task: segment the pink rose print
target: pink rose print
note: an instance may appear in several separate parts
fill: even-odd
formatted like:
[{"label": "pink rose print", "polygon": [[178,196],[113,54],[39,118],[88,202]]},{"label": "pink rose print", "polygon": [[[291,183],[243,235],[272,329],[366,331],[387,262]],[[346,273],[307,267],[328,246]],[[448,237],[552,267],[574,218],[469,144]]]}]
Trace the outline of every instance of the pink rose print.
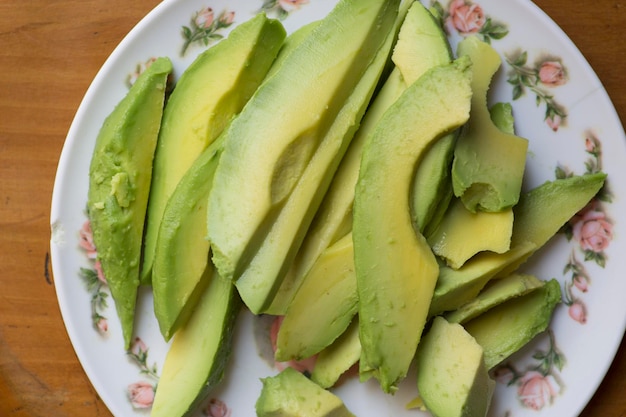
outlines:
[{"label": "pink rose print", "polygon": [[546,118],[546,123],[554,132],[558,131],[558,130],[561,125],[563,121],[563,118],[559,115],[557,113]]},{"label": "pink rose print", "polygon": [[79,243],[80,247],[84,249],[88,258],[91,259],[96,259],[97,253],[95,245],[93,239],[92,229],[91,228],[90,221],[85,221],[83,225],[80,231],[79,230],[80,239]]},{"label": "pink rose print", "polygon": [[233,11],[229,11],[231,12],[225,12],[220,15],[219,18],[220,23],[225,27],[230,26],[234,21],[235,16],[235,12]]},{"label": "pink rose print", "polygon": [[[312,356],[314,357],[304,359],[299,361],[294,360],[285,362],[275,362],[275,365],[278,370],[282,370],[287,367],[291,367],[295,369],[300,372],[306,372],[311,373],[313,369],[315,364],[316,356]],[[275,320],[274,320],[270,329],[270,338],[273,351],[276,352],[276,347],[277,337],[279,329],[284,317],[282,316],[277,316]]]},{"label": "pink rose print", "polygon": [[98,329],[101,333],[106,333],[108,330],[108,322],[106,318],[102,317],[101,317],[97,319],[96,325]]},{"label": "pink rose print", "polygon": [[595,199],[572,220],[573,225],[572,230],[573,236],[579,243],[582,249],[586,251],[601,252],[608,247],[613,237],[613,226],[607,218],[605,213],[597,208],[597,202]]},{"label": "pink rose print", "polygon": [[138,337],[136,337],[133,342],[130,348],[130,353],[139,357],[143,355],[145,355],[148,350],[148,349],[144,342]]},{"label": "pink rose print", "polygon": [[300,9],[301,5],[308,4],[309,0],[279,0],[278,2],[280,7],[285,11],[289,13],[290,12]]},{"label": "pink rose print", "polygon": [[509,385],[513,380],[515,376],[511,368],[505,366],[496,368],[493,372],[493,377],[497,382],[505,385]]},{"label": "pink rose print", "polygon": [[210,27],[213,23],[214,19],[214,13],[212,8],[208,7],[199,11],[196,16],[194,20],[195,24],[199,28],[205,29]]},{"label": "pink rose print", "polygon": [[485,15],[482,9],[478,4],[467,2],[464,0],[453,0],[450,4],[448,10],[449,16],[447,22],[447,24],[455,29],[462,35],[467,35],[477,33],[482,29],[486,21]]},{"label": "pink rose print", "polygon": [[128,397],[133,407],[137,409],[144,409],[149,408],[153,405],[155,391],[153,386],[149,383],[145,382],[137,382],[128,386]]},{"label": "pink rose print", "polygon": [[534,410],[540,410],[545,406],[551,403],[552,399],[558,394],[558,386],[550,376],[545,376],[539,372],[535,371],[530,371],[521,378],[518,388],[518,394],[519,398],[525,406]]},{"label": "pink rose print", "polygon": [[587,313],[586,308],[583,302],[579,300],[573,300],[569,306],[568,311],[569,316],[574,320],[581,324],[585,324],[587,320]]},{"label": "pink rose print", "polygon": [[203,414],[208,417],[231,417],[231,411],[224,402],[218,399],[212,398],[209,402],[205,409],[203,410]]},{"label": "pink rose print", "polygon": [[583,292],[583,293],[588,291],[588,279],[586,276],[580,275],[575,275],[572,280],[574,285],[579,291]]},{"label": "pink rose print", "polygon": [[546,61],[541,64],[538,72],[541,83],[549,87],[554,87],[562,85],[566,83],[567,79],[565,69],[561,63],[557,61]]}]

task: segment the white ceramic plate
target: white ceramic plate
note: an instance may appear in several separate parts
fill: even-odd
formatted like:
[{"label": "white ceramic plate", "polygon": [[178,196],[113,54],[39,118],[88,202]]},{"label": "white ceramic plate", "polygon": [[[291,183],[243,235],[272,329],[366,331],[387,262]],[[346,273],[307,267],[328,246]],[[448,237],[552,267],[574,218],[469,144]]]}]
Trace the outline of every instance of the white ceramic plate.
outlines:
[{"label": "white ceramic plate", "polygon": [[[608,185],[603,195],[568,228],[571,233],[561,233],[526,266],[542,278],[557,278],[562,282],[563,302],[557,309],[550,331],[539,337],[498,371],[497,389],[490,416],[577,416],[598,387],[617,350],[626,325],[625,281],[626,257],[625,227],[618,219],[618,213],[624,213],[625,177],[626,145],[623,129],[602,85],[576,47],[557,26],[530,1],[464,0],[436,2],[443,12],[453,44],[468,32],[475,32],[492,43],[504,59],[490,100],[512,102],[518,134],[530,139],[526,187],[531,187],[559,175],[600,170],[608,172]],[[124,352],[121,331],[107,288],[97,278],[89,232],[84,228],[88,181],[88,169],[95,139],[103,120],[126,93],[134,75],[153,57],[167,55],[174,61],[176,77],[204,49],[237,25],[264,8],[269,15],[281,18],[288,32],[309,21],[324,17],[337,0],[165,0],[130,32],[98,73],[77,112],[61,155],[54,190],[51,218],[51,251],[59,303],[71,341],[83,366],[94,387],[115,416],[147,415],[138,407],[148,406],[168,347],[161,338],[152,311],[150,290],[142,290],[138,307],[137,340],[130,353]],[[235,341],[236,348],[223,383],[196,415],[221,416],[253,416],[253,408],[261,386],[259,378],[276,373],[280,365],[272,364],[267,321],[242,314]],[[415,395],[414,381],[409,378],[394,397],[381,394],[375,383],[359,384],[353,380],[336,390],[357,416],[421,415],[403,408]],[[201,34],[181,53],[185,43],[184,26],[189,36]],[[513,79],[522,72],[526,76],[515,87]]]}]

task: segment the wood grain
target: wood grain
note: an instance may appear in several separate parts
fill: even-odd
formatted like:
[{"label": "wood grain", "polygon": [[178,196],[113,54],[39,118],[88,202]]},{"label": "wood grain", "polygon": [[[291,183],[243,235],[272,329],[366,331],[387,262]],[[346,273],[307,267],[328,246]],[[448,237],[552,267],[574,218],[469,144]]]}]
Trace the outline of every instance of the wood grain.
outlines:
[{"label": "wood grain", "polygon": [[[58,417],[107,416],[111,415],[87,379],[72,349],[59,312],[48,258],[50,201],[57,162],[71,121],[82,97],[99,68],[121,39],[159,1],[155,0],[47,0],[3,0],[0,6],[0,157],[0,417]],[[537,0],[538,4],[564,29],[584,54],[606,87],[622,120],[626,121],[626,73],[623,69],[626,44],[623,40],[624,2],[612,0],[585,1],[581,0]],[[626,416],[626,348],[623,344],[612,366],[600,388],[582,416]]]}]

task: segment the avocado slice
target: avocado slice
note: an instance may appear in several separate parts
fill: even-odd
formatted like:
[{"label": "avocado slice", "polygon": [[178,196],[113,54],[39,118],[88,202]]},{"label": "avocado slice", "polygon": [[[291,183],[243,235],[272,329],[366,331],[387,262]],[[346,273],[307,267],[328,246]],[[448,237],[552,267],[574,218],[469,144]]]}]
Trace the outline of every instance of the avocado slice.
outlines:
[{"label": "avocado slice", "polygon": [[164,210],[157,239],[152,274],[152,287],[154,310],[163,338],[167,341],[188,318],[196,302],[211,278],[213,269],[209,257],[210,245],[206,237],[206,212],[208,196],[212,187],[212,179],[219,160],[223,142],[222,137],[219,137],[201,153],[181,179],[168,201]]},{"label": "avocado slice", "polygon": [[302,374],[292,368],[288,367],[275,376],[262,379],[263,388],[255,406],[257,417],[296,417],[300,416],[313,417],[354,417],[339,397],[329,391],[325,390]]},{"label": "avocado slice", "polygon": [[172,70],[172,62],[167,58],[158,58],[135,82],[128,93],[117,105],[104,122],[98,134],[90,165],[87,215],[91,222],[94,242],[98,250],[98,258],[101,263],[122,326],[125,348],[129,347],[132,338],[142,245],[143,231],[151,179],[151,168],[163,111],[167,79]]},{"label": "avocado slice", "polygon": [[450,47],[446,37],[438,23],[426,8],[418,2],[406,2],[401,5],[399,16],[406,16],[402,22],[392,57],[395,66],[374,98],[363,119],[345,155],[293,261],[268,311],[271,314],[285,314],[287,307],[313,264],[324,250],[351,231],[352,227],[352,212],[355,185],[357,181],[363,146],[366,140],[384,113],[409,85],[427,70],[435,65],[449,63],[451,59]]},{"label": "avocado slice", "polygon": [[328,346],[345,331],[356,314],[358,300],[353,255],[352,234],[348,234],[326,250],[318,259],[287,309],[277,336],[276,359],[280,361],[299,360],[315,355]]},{"label": "avocado slice", "polygon": [[217,138],[233,117],[239,112],[265,77],[281,47],[286,35],[285,30],[279,21],[267,18],[263,13],[258,15],[236,27],[227,37],[198,56],[180,77],[166,105],[154,160],[153,177],[148,209],[141,279],[143,284],[150,284],[153,263],[161,220],[168,200],[182,177],[202,151]]},{"label": "avocado slice", "polygon": [[442,317],[436,317],[433,321],[432,326],[426,334],[420,344],[416,356],[417,378],[417,385],[420,397],[428,410],[435,417],[483,417],[487,415],[495,387],[495,381],[489,377],[483,349],[479,343],[459,324],[449,323]]},{"label": "avocado slice", "polygon": [[470,212],[459,198],[452,201],[446,214],[436,229],[427,239],[434,253],[444,259],[449,266],[454,269],[460,268],[466,261],[479,252],[488,251],[499,253],[504,253],[510,249],[514,217],[512,207],[498,212]]},{"label": "avocado slice", "polygon": [[471,35],[459,43],[457,52],[459,56],[467,56],[481,65],[476,65],[473,76],[472,87],[474,94],[472,101],[472,112],[469,123],[465,126],[457,142],[452,169],[452,177],[454,194],[459,197],[471,212],[479,210],[491,212],[501,211],[514,206],[519,200],[524,173],[528,144],[528,140],[501,130],[494,124],[490,116],[487,101],[487,94],[493,76],[501,65],[501,58],[492,46]]},{"label": "avocado slice", "polygon": [[561,300],[560,284],[556,279],[552,279],[540,287],[525,295],[504,302],[469,321],[463,325],[468,333],[472,335],[484,350],[486,366],[491,369],[516,352],[548,327],[554,310]]},{"label": "avocado slice", "polygon": [[211,275],[210,282],[202,294],[189,319],[174,336],[163,365],[151,412],[151,417],[176,417],[190,415],[222,379],[232,349],[233,335],[236,319],[241,308],[241,302],[231,281],[221,277],[214,271]]},{"label": "avocado slice", "polygon": [[507,277],[489,282],[485,288],[474,299],[455,310],[444,314],[447,321],[461,324],[510,299],[524,295],[544,285],[544,282],[533,275],[516,273]]},{"label": "avocado slice", "polygon": [[311,380],[315,382],[323,388],[328,389],[334,386],[342,375],[358,362],[361,352],[361,346],[359,337],[358,318],[356,315],[350,325],[341,336],[317,355],[314,368],[311,374]]},{"label": "avocado slice", "polygon": [[546,182],[523,194],[514,210],[515,219],[511,241],[511,249],[503,254],[498,254],[487,252],[477,254],[457,270],[444,265],[440,266],[440,274],[430,308],[430,316],[438,315],[445,311],[454,310],[474,298],[490,279],[497,277],[504,277],[511,274],[533,254],[550,240],[570,218],[587,205],[602,187],[606,178],[605,173],[596,173],[575,176]]},{"label": "avocado slice", "polygon": [[359,302],[360,337],[362,346],[360,373],[362,379],[377,377],[384,392],[395,392],[398,381],[405,377],[414,354],[427,318],[428,309],[439,271],[437,262],[424,237],[414,230],[409,208],[409,188],[417,165],[431,143],[462,125],[468,120],[471,97],[469,59],[461,58],[453,63],[433,68],[411,85],[387,111],[365,145],[355,194],[353,230],[354,254]]},{"label": "avocado slice", "polygon": [[[221,273],[234,281],[245,304],[255,314],[267,311],[315,212],[369,102],[385,64],[393,41],[390,31],[396,23],[398,1],[370,0],[366,1],[344,0],[339,3],[284,60],[276,72],[262,84],[244,110],[228,129],[225,148],[215,175],[214,188],[209,198],[208,226],[214,261]],[[344,36],[347,26],[351,29],[350,37]]]}]

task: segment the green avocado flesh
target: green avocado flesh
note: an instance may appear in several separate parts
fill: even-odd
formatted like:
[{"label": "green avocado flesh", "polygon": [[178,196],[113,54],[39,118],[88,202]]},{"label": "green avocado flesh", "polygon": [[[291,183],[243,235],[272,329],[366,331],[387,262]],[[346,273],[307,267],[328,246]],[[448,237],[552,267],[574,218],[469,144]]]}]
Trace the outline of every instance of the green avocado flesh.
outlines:
[{"label": "green avocado flesh", "polygon": [[472,112],[469,123],[465,126],[458,140],[452,167],[452,175],[454,194],[461,199],[468,209],[473,212],[478,210],[496,212],[512,207],[518,202],[524,174],[528,141],[513,134],[507,133],[498,128],[491,119],[487,103],[487,93],[493,76],[501,65],[501,58],[492,46],[471,35],[459,43],[458,56],[469,56],[476,64],[472,84],[474,93],[472,101]]},{"label": "green avocado flesh", "polygon": [[209,257],[210,245],[206,237],[206,214],[208,196],[212,187],[212,180],[219,158],[223,141],[219,137],[198,157],[182,178],[168,201],[163,214],[156,246],[152,275],[154,311],[162,334],[168,341],[178,328],[186,321],[203,289],[211,278],[212,269]]},{"label": "green avocado flesh", "polygon": [[195,409],[218,384],[222,380],[232,347],[233,333],[237,316],[241,308],[241,302],[231,281],[223,278],[213,271],[209,284],[202,293],[189,320],[178,331],[174,336],[163,366],[152,408],[151,417],[176,417],[190,415]]},{"label": "green avocado flesh", "polygon": [[234,115],[237,115],[265,77],[285,39],[285,30],[279,21],[267,18],[264,14],[259,14],[238,26],[224,39],[198,56],[181,76],[165,107],[162,124],[153,165],[153,178],[148,209],[143,263],[141,273],[142,283],[149,285],[161,220],[168,200],[182,177],[202,151],[219,136]]},{"label": "green avocado flesh", "polygon": [[333,387],[344,374],[359,361],[361,350],[359,335],[358,317],[355,316],[352,322],[343,334],[340,335],[334,342],[319,353],[316,358],[314,368],[311,374],[311,379],[322,387],[327,389]]},{"label": "green avocado flesh", "polygon": [[484,358],[483,348],[460,324],[448,323],[443,317],[437,317],[421,342],[416,356],[417,376],[417,385],[420,397],[431,414],[436,417],[483,417],[487,415],[495,387],[495,381],[490,378]]},{"label": "green avocado flesh", "polygon": [[125,96],[106,119],[97,137],[89,171],[89,186],[87,208],[99,261],[111,292],[122,327],[125,347],[129,347],[132,336],[137,294],[144,223],[151,179],[151,168],[163,111],[167,79],[172,70],[171,61],[167,58],[159,58],[139,77]]},{"label": "green avocado flesh", "polygon": [[[265,312],[277,291],[314,214],[370,100],[386,62],[394,38],[388,31],[396,24],[398,1],[389,2],[380,0],[354,1],[348,0],[339,3],[282,62],[280,66],[259,88],[248,104],[226,132],[226,144],[215,175],[214,187],[209,198],[208,229],[215,264],[223,275],[233,280],[245,304],[254,313]],[[351,31],[347,38],[344,32],[348,26]]]},{"label": "green avocado flesh", "polygon": [[325,390],[302,374],[292,368],[288,367],[275,376],[262,379],[263,387],[259,398],[256,403],[256,416],[261,417],[355,417],[346,407],[341,399],[329,391]]},{"label": "green avocado flesh", "polygon": [[540,333],[547,329],[555,308],[561,300],[560,283],[553,278],[540,287],[522,296],[504,302],[469,321],[463,325],[469,334],[471,334],[484,349],[486,366],[490,369],[497,365],[524,346]]},{"label": "green avocado flesh", "polygon": [[[406,2],[403,7],[411,7],[405,12],[401,10],[400,16],[407,15],[401,25],[391,61],[396,65],[371,103],[342,161],[291,265],[268,311],[272,314],[284,314],[295,293],[304,280],[309,270],[324,250],[351,231],[352,227],[352,212],[355,185],[357,181],[363,146],[366,140],[384,113],[409,85],[427,70],[435,65],[449,63],[451,59],[450,48],[444,33],[429,11],[418,2]],[[420,203],[429,199],[427,198],[419,198]],[[425,181],[418,181],[423,186]]]},{"label": "green avocado flesh", "polygon": [[365,145],[355,195],[353,229],[354,254],[359,302],[360,335],[362,347],[360,366],[361,379],[376,377],[385,393],[396,391],[398,381],[405,377],[424,327],[439,268],[436,260],[424,237],[414,230],[409,207],[409,190],[416,167],[431,142],[464,124],[469,116],[471,96],[469,59],[461,59],[453,63],[433,68],[413,83],[388,110]]}]

